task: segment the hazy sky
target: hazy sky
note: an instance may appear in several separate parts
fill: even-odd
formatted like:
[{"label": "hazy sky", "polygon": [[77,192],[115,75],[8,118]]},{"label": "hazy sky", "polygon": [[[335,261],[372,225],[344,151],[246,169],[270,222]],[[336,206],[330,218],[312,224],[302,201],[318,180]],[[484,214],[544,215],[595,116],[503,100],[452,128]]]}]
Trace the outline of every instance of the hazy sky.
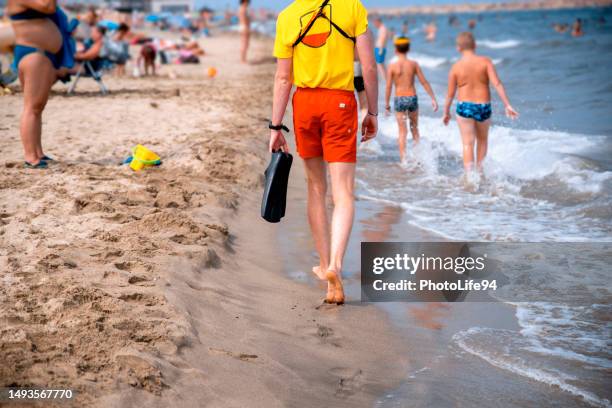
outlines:
[{"label": "hazy sky", "polygon": [[[503,0],[362,0],[362,2],[366,7],[381,6],[415,5],[455,4],[466,3],[483,3],[500,2]],[[234,8],[238,5],[239,1],[235,0],[230,1],[226,0],[196,0],[198,6],[206,5],[214,9],[225,9],[228,5],[232,8]],[[255,7],[264,7],[278,9],[282,9],[292,1],[288,0],[251,0],[251,4]]]}]

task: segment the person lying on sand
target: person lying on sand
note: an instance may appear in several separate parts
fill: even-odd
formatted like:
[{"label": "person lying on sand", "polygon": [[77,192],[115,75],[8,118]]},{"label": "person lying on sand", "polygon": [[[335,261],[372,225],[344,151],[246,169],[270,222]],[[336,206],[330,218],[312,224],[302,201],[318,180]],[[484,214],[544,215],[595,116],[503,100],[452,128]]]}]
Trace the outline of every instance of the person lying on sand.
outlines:
[{"label": "person lying on sand", "polygon": [[505,106],[506,115],[510,118],[515,119],[519,116],[516,110],[511,106],[502,83],[499,78],[494,65],[490,58],[475,54],[476,42],[471,32],[463,32],[457,36],[456,44],[461,57],[451,68],[448,80],[448,92],[444,112],[443,122],[447,126],[451,118],[450,109],[455,95],[458,89],[457,120],[461,135],[463,146],[463,161],[466,174],[473,170],[474,162],[474,147],[476,143],[477,159],[477,168],[482,171],[482,163],[487,153],[488,135],[492,114],[491,103],[490,84],[495,88]]},{"label": "person lying on sand", "polygon": [[429,83],[426,79],[418,63],[407,58],[407,54],[410,48],[410,39],[405,37],[399,37],[394,40],[394,44],[396,48],[396,59],[389,65],[387,74],[388,80],[386,86],[385,100],[386,104],[386,112],[390,114],[391,110],[390,99],[393,87],[395,86],[394,108],[399,129],[398,141],[400,154],[400,160],[403,164],[406,156],[406,147],[407,129],[406,122],[409,117],[411,131],[414,142],[418,143],[420,137],[418,127],[418,99],[415,86],[415,77],[417,77],[428,94],[431,98],[434,112],[438,111],[438,105],[433,91]]}]

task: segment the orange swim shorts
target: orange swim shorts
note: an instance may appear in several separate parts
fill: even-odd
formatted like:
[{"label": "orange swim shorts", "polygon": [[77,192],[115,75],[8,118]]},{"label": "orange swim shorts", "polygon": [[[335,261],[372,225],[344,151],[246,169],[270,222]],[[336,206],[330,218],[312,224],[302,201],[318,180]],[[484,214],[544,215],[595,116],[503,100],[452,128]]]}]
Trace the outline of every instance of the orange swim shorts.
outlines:
[{"label": "orange swim shorts", "polygon": [[328,162],[341,162],[356,163],[358,121],[357,105],[353,91],[335,90],[319,88],[298,88],[293,97],[293,120],[297,149],[299,156],[305,159],[323,156],[324,160]]}]

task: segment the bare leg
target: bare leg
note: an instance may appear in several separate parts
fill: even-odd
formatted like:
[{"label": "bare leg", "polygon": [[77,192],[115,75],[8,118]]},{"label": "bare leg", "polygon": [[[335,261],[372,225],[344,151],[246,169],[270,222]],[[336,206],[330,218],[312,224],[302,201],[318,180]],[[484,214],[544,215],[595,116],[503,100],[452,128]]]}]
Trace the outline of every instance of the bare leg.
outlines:
[{"label": "bare leg", "polygon": [[415,145],[419,143],[420,137],[420,135],[418,127],[418,110],[415,110],[417,111],[407,113],[410,120],[410,128],[413,139]]},{"label": "bare leg", "polygon": [[38,53],[33,53],[23,58],[19,65],[19,74],[24,96],[24,102],[20,125],[20,133],[24,151],[24,160],[34,165],[39,163],[44,154],[42,147],[41,137],[42,129],[42,114],[47,102],[50,90],[56,78],[56,71],[47,57]]},{"label": "bare leg", "polygon": [[304,159],[308,186],[308,204],[307,208],[309,223],[317,251],[319,255],[320,265],[313,267],[313,272],[320,280],[325,280],[325,273],[329,265],[330,235],[326,206],[327,178],[326,165],[321,156],[316,158]]},{"label": "bare leg", "polygon": [[459,116],[456,118],[460,131],[462,139],[463,149],[463,158],[464,170],[468,173],[473,170],[474,162],[474,148],[476,137],[476,131],[475,120],[471,119],[467,119]]},{"label": "bare leg", "polygon": [[367,114],[367,96],[365,91],[362,91],[357,93],[359,107],[363,115]]},{"label": "bare leg", "polygon": [[249,29],[245,29],[245,30],[241,35],[241,62],[243,63],[247,63],[247,55],[249,44],[250,37],[250,33]]},{"label": "bare leg", "polygon": [[386,69],[384,63],[377,63],[377,66],[379,74],[379,78],[384,78],[385,82],[387,81],[387,74]]},{"label": "bare leg", "polygon": [[475,122],[477,143],[476,145],[477,155],[477,167],[479,171],[482,171],[482,164],[486,156],[488,148],[488,134],[491,122],[489,118],[488,120],[481,122]]},{"label": "bare leg", "polygon": [[406,122],[407,120],[405,113],[401,112],[396,112],[396,117],[398,125],[399,131],[398,138],[398,142],[400,157],[400,162],[404,161],[406,154],[407,126]]},{"label": "bare leg", "polygon": [[352,228],[354,215],[354,195],[355,163],[338,163],[329,163],[332,192],[334,207],[331,224],[331,240],[330,263],[326,276],[329,283],[335,288],[333,302],[339,304],[344,303],[344,294],[341,275],[343,260]]}]

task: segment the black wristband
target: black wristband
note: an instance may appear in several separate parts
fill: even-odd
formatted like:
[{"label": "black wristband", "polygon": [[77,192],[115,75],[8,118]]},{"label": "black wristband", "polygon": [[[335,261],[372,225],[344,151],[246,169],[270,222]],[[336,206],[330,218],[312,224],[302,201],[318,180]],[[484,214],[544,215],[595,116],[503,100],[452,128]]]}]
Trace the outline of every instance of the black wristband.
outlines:
[{"label": "black wristband", "polygon": [[284,130],[285,132],[289,132],[289,128],[283,124],[282,123],[278,125],[273,125],[272,121],[270,121],[269,124],[269,129],[279,131]]},{"label": "black wristband", "polygon": [[369,111],[368,110],[367,114],[372,116],[377,117],[378,115],[378,113],[373,113]]}]

